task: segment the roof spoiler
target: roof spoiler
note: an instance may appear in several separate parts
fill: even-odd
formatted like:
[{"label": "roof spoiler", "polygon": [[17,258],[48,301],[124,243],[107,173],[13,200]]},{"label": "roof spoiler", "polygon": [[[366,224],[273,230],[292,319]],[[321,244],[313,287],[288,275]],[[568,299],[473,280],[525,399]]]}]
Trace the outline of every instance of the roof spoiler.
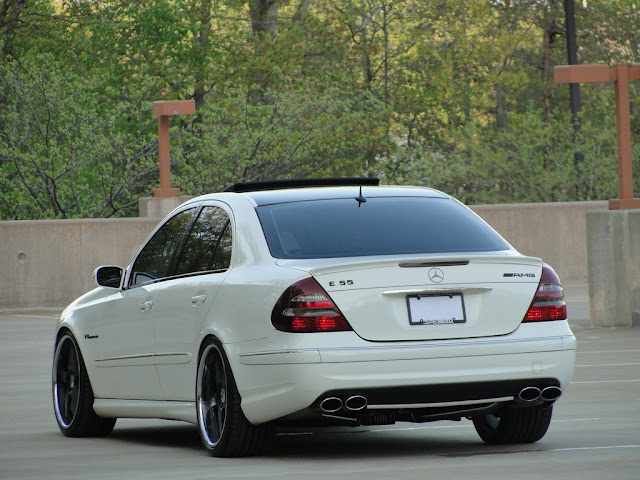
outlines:
[{"label": "roof spoiler", "polygon": [[267,190],[274,190],[296,188],[325,187],[334,186],[378,186],[381,179],[373,177],[334,177],[332,178],[310,178],[298,179],[272,180],[252,182],[245,182],[237,183],[224,190],[226,192],[234,192],[238,193]]}]

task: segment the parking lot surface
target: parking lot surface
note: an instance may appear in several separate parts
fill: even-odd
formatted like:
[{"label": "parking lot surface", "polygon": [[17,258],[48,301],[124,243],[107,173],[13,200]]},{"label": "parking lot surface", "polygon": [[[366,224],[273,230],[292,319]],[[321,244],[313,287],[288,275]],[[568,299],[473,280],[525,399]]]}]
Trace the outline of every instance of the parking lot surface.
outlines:
[{"label": "parking lot surface", "polygon": [[[567,391],[556,404],[549,433],[539,442],[531,445],[487,446],[481,442],[470,421],[423,424],[400,423],[390,426],[283,431],[274,438],[272,452],[262,457],[234,459],[210,458],[201,446],[196,427],[185,423],[156,420],[119,420],[111,437],[91,439],[68,439],[59,432],[53,417],[50,394],[50,370],[56,313],[32,312],[0,312],[0,478],[5,479],[267,479],[421,479],[430,478],[463,479],[640,479],[640,328],[597,328],[588,326],[584,318],[577,318],[572,325],[578,338],[578,351],[574,380]],[[584,305],[574,310],[584,313]]]}]

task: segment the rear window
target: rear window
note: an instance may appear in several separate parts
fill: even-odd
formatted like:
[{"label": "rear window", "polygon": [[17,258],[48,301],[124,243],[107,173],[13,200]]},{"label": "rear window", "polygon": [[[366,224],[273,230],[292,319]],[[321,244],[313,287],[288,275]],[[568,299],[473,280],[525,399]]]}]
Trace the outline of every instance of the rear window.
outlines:
[{"label": "rear window", "polygon": [[335,199],[275,204],[258,207],[257,211],[272,255],[277,258],[325,258],[354,256],[457,252],[481,252],[506,250],[510,247],[500,236],[464,206],[450,199],[415,197],[369,198],[361,205],[353,199]]}]

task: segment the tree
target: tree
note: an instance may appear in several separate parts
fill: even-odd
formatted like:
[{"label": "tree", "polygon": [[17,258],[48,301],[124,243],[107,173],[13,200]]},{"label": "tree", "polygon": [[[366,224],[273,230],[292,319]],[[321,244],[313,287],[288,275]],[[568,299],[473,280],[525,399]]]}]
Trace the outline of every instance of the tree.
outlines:
[{"label": "tree", "polygon": [[[136,112],[128,102],[123,102],[115,109],[107,114],[101,112],[96,100],[96,89],[92,79],[82,78],[59,68],[50,54],[39,54],[32,57],[23,57],[20,67],[13,61],[0,66],[0,78],[4,80],[5,106],[0,112],[0,189],[3,193],[0,206],[3,218],[46,218],[107,217],[134,210],[139,196],[149,193],[148,178],[155,170],[155,142],[144,129],[132,132],[122,131],[122,118],[136,115],[150,119],[150,107]],[[147,120],[147,128],[154,123]]]},{"label": "tree", "polygon": [[[157,183],[157,139],[151,102],[164,99],[195,99],[198,114],[171,121],[173,180],[183,193],[194,194],[220,189],[238,180],[335,175],[380,175],[385,181],[436,186],[471,203],[600,199],[615,196],[615,136],[612,89],[597,84],[583,87],[583,126],[580,139],[585,168],[575,170],[565,87],[552,84],[552,67],[566,61],[560,0],[453,0],[446,2],[407,0],[62,0],[4,0],[0,6],[0,218],[56,218],[78,216],[134,215],[137,198],[150,193]],[[634,34],[640,15],[635,3],[624,0],[595,0],[576,4],[581,61],[612,63],[639,60]],[[636,113],[631,122],[635,138],[640,131]],[[638,101],[640,86],[632,85],[632,102]]]}]

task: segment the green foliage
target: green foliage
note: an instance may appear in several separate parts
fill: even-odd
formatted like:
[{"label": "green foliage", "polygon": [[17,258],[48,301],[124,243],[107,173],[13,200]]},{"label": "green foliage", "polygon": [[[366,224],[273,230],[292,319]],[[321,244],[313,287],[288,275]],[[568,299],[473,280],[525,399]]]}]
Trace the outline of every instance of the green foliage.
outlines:
[{"label": "green foliage", "polygon": [[[383,152],[389,147],[384,126],[385,108],[365,93],[356,97],[347,96],[341,90],[328,90],[321,94],[300,89],[295,91],[269,92],[274,101],[268,105],[251,103],[245,95],[220,95],[200,110],[200,121],[187,125],[175,139],[172,151],[186,160],[176,171],[176,186],[196,194],[219,190],[239,181],[245,181],[293,177],[307,177],[338,176],[346,173],[357,175],[366,173],[369,152]],[[364,103],[369,105],[367,109],[360,108]]]},{"label": "green foliage", "polygon": [[[157,187],[157,129],[151,106],[155,100],[195,99],[198,114],[171,119],[172,183],[184,193],[193,195],[219,190],[237,181],[286,177],[380,175],[386,183],[429,185],[471,203],[569,201],[616,198],[617,194],[615,123],[613,88],[607,84],[582,86],[583,109],[580,132],[573,132],[566,85],[553,85],[553,65],[566,63],[561,2],[546,0],[453,0],[446,2],[407,0],[293,0],[288,2],[227,0],[6,0],[0,10],[0,219],[92,217],[136,215],[138,199]],[[610,63],[640,61],[636,38],[640,9],[628,0],[594,0],[576,3],[581,61]],[[634,155],[640,155],[640,84],[631,88]]]},{"label": "green foliage", "polygon": [[155,153],[143,131],[126,131],[124,119],[130,116],[138,116],[147,122],[151,112],[148,106],[142,111],[135,111],[136,104],[125,102],[115,104],[112,111],[101,113],[98,104],[98,95],[93,80],[80,77],[67,71],[61,71],[51,55],[46,53],[23,58],[20,66],[14,61],[0,66],[0,76],[3,82],[4,103],[0,115],[0,189],[3,193],[0,199],[0,207],[4,218],[57,218],[109,216],[128,211],[136,204],[138,196],[148,193],[149,174],[155,171]]}]

